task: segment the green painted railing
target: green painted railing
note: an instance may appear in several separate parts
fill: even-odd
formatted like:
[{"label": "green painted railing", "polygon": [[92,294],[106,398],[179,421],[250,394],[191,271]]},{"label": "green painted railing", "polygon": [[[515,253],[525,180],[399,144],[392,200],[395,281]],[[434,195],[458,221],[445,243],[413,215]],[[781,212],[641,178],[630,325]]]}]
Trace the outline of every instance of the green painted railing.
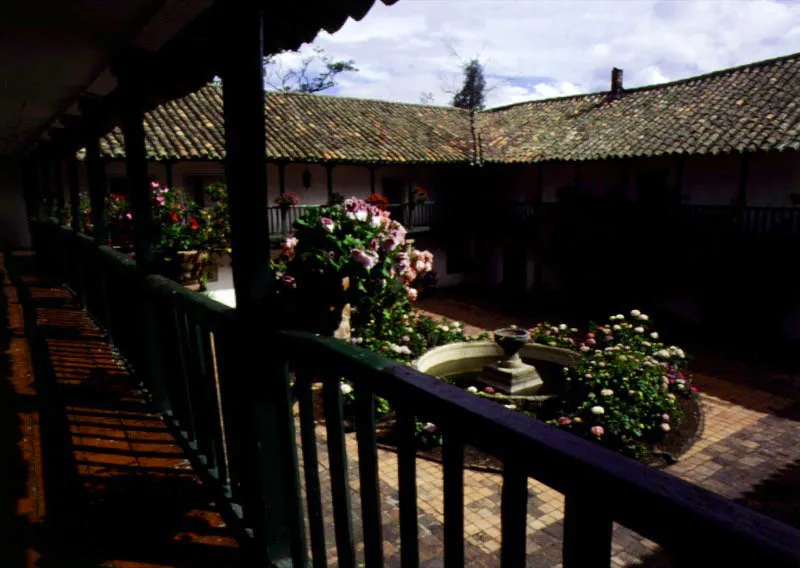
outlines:
[{"label": "green painted railing", "polygon": [[[356,557],[345,439],[341,378],[351,381],[356,395],[355,419],[365,564],[370,567],[384,565],[374,397],[387,398],[397,411],[401,565],[407,567],[419,566],[415,417],[435,422],[443,432],[444,526],[444,565],[464,566],[464,449],[468,444],[503,462],[501,505],[502,539],[501,566],[526,566],[528,479],[536,479],[566,495],[562,563],[568,568],[610,566],[613,522],[619,523],[662,545],[683,566],[800,566],[800,532],[675,477],[647,467],[598,446],[358,347],[304,332],[240,328],[234,311],[158,276],[139,277],[131,260],[52,224],[36,224],[38,255],[71,286],[149,387],[157,404],[195,457],[194,464],[233,512],[254,565],[327,566],[322,497],[312,385],[321,382],[338,566],[355,567]],[[264,350],[264,367],[244,369],[236,358],[244,336],[256,335]],[[299,468],[294,420],[298,419],[304,468]],[[142,315],[156,316],[156,325],[146,329],[139,325]],[[301,502],[300,477],[305,481],[306,502]]]}]

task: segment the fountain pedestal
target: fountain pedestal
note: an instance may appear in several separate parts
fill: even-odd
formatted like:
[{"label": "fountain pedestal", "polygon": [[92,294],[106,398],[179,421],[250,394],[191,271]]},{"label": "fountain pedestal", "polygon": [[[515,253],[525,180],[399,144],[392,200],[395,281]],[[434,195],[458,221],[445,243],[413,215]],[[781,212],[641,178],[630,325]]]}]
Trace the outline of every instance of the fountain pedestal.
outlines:
[{"label": "fountain pedestal", "polygon": [[519,352],[530,340],[530,336],[527,331],[514,328],[505,328],[494,331],[494,340],[504,351],[503,359],[485,365],[479,377],[481,382],[505,394],[535,394],[541,387],[543,382],[539,374],[534,366],[524,363],[519,356]]}]

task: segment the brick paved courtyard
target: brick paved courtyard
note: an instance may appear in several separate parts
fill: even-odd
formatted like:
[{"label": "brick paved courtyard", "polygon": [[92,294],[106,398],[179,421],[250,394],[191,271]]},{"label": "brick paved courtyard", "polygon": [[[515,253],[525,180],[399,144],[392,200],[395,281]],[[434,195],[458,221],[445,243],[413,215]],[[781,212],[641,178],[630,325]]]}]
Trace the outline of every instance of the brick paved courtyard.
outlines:
[{"label": "brick paved courtyard", "polygon": [[[4,424],[13,424],[19,435],[2,446],[7,470],[20,473],[2,495],[16,503],[8,524],[20,565],[35,566],[52,559],[69,559],[81,566],[150,567],[179,566],[234,566],[238,561],[236,541],[167,428],[148,405],[95,326],[62,289],[52,288],[35,278],[26,277],[23,284],[32,298],[27,312],[16,286],[4,275],[3,289],[6,302],[5,367],[2,382]],[[798,403],[709,374],[696,375],[706,422],[696,443],[668,472],[791,523],[800,525],[800,437]],[[475,566],[499,566],[501,475],[469,470],[465,472],[466,561]],[[528,505],[528,566],[556,566],[560,565],[564,497],[540,483],[530,481]],[[419,458],[418,465],[420,555],[423,566],[440,566],[443,549],[442,469],[438,463]],[[388,449],[378,451],[386,564],[399,567],[399,535],[396,455]],[[654,544],[621,527],[616,527],[613,546],[615,566],[672,566]],[[357,549],[362,549],[355,435],[347,434],[347,446]],[[332,520],[324,427],[317,428],[325,517]],[[498,328],[498,315],[475,309],[471,318],[476,327]],[[331,565],[335,558],[333,525],[327,522],[326,544]],[[34,364],[36,354],[46,353],[46,361]]]}]

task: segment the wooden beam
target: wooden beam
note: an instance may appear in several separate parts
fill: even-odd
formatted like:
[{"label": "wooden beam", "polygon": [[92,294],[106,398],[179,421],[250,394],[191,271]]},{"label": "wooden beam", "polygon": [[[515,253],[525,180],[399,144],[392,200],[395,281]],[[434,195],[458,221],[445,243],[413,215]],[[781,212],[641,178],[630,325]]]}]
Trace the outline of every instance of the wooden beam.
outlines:
[{"label": "wooden beam", "polygon": [[79,180],[78,161],[74,151],[70,150],[66,157],[67,183],[70,199],[70,215],[73,232],[80,233],[82,223],[80,205],[80,193]]},{"label": "wooden beam", "polygon": [[285,192],[285,168],[286,164],[283,162],[279,162],[277,163],[279,182],[279,194],[284,196]]},{"label": "wooden beam", "polygon": [[99,140],[103,133],[101,118],[96,106],[85,100],[81,105],[81,109],[84,120],[84,124],[86,143],[86,154],[85,158],[90,198],[90,208],[95,242],[104,246],[107,242],[107,233],[105,203],[105,199],[107,187],[107,179],[106,168],[100,154]]},{"label": "wooden beam", "polygon": [[325,164],[326,176],[327,189],[328,203],[332,203],[333,195],[333,183],[332,172],[334,166],[331,164]]},{"label": "wooden beam", "polygon": [[164,162],[165,178],[166,182],[166,186],[170,189],[174,189],[173,168],[173,162],[170,160]]},{"label": "wooden beam", "polygon": [[156,230],[152,212],[151,197],[151,188],[147,173],[147,164],[144,127],[145,98],[142,88],[143,69],[147,63],[141,60],[137,60],[128,67],[121,69],[118,78],[119,88],[123,97],[122,120],[121,125],[124,138],[127,188],[132,210],[134,230],[134,246],[137,269],[142,274],[150,274],[153,270],[153,250]]},{"label": "wooden beam", "polygon": [[263,57],[263,14],[258,3],[234,3],[223,28],[223,102],[226,150],[226,168],[232,241],[232,262],[236,305],[236,351],[234,380],[228,383],[230,403],[242,411],[225,419],[235,421],[234,430],[240,434],[234,442],[239,453],[237,497],[243,508],[244,522],[253,532],[254,565],[301,566],[308,564],[300,501],[301,497],[288,373],[267,331],[279,323],[267,311],[267,299],[272,290],[269,231],[267,215]]},{"label": "wooden beam", "polygon": [[370,192],[371,194],[375,194],[376,188],[376,167],[374,166],[370,166],[369,168],[370,180]]}]

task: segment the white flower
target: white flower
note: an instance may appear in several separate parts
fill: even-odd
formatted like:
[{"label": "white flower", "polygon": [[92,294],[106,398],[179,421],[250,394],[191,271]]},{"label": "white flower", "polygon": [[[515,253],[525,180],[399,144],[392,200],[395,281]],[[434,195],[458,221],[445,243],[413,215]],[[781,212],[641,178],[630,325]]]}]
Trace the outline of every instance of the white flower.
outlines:
[{"label": "white flower", "polygon": [[383,222],[383,218],[380,216],[372,216],[371,221],[371,226],[375,228],[380,227]]},{"label": "white flower", "polygon": [[567,326],[564,324],[560,324],[558,327],[559,330],[563,330],[562,331],[567,329]]},{"label": "white flower", "polygon": [[634,331],[638,333],[644,333],[644,329],[642,326],[638,326],[634,328]]},{"label": "white flower", "polygon": [[477,387],[473,386],[469,386],[466,390],[471,393],[473,394],[477,394],[479,392]]},{"label": "white flower", "polygon": [[654,354],[658,357],[663,358],[669,358],[670,356],[670,352],[666,350],[663,349],[658,351]]},{"label": "white flower", "polygon": [[630,314],[631,316],[639,318],[637,317],[641,316],[641,312],[639,310],[635,309],[630,312]]},{"label": "white flower", "polygon": [[340,389],[341,389],[342,394],[346,395],[352,393],[353,389],[353,388],[350,384],[346,383],[341,383]]},{"label": "white flower", "polygon": [[620,314],[617,314],[616,317],[617,320],[623,320],[625,319],[624,315]]},{"label": "white flower", "polygon": [[659,334],[656,332],[652,332],[650,335],[651,338],[653,339],[657,339],[659,338]]},{"label": "white flower", "polygon": [[614,393],[615,392],[611,389],[602,389],[600,392],[601,395],[605,397],[609,397],[613,395]]},{"label": "white flower", "polygon": [[510,410],[514,410],[518,407],[515,404],[511,403],[503,406],[505,407],[505,408]]},{"label": "white flower", "polygon": [[616,324],[612,326],[613,331],[614,330],[617,331],[621,330],[621,326],[617,324]]},{"label": "white flower", "polygon": [[601,406],[594,406],[590,409],[592,414],[599,415],[603,415],[605,411],[603,407]]},{"label": "white flower", "polygon": [[661,429],[665,432],[669,432],[671,429],[670,425],[666,423],[662,423],[660,426]]},{"label": "white flower", "polygon": [[572,333],[577,333],[578,331],[578,329],[576,328],[571,328],[568,330]]},{"label": "white flower", "polygon": [[590,379],[592,378],[592,374],[591,373],[587,373],[584,375],[586,379]]},{"label": "white flower", "polygon": [[667,396],[669,400],[673,400],[674,402],[675,398],[676,398],[674,394],[670,393],[666,395]]},{"label": "white flower", "polygon": [[564,367],[563,370],[564,373],[569,373],[570,371],[571,370],[567,367]]},{"label": "white flower", "polygon": [[639,319],[643,321],[647,321],[649,320],[649,316],[645,315],[647,314],[642,314]]},{"label": "white flower", "polygon": [[441,327],[440,325],[440,329],[445,332],[447,332],[451,329],[446,325],[442,325]]},{"label": "white flower", "polygon": [[651,347],[652,345],[653,344],[647,341],[644,341],[643,340],[642,345],[646,347]]},{"label": "white flower", "polygon": [[423,426],[423,430],[428,433],[433,433],[437,431],[438,427],[434,424],[430,422],[428,422]]},{"label": "white flower", "polygon": [[586,352],[590,351],[590,349],[589,347],[584,345],[580,347],[580,351],[585,353]]},{"label": "white flower", "polygon": [[360,221],[366,221],[368,216],[368,212],[366,209],[362,209],[355,212],[355,218]]}]

